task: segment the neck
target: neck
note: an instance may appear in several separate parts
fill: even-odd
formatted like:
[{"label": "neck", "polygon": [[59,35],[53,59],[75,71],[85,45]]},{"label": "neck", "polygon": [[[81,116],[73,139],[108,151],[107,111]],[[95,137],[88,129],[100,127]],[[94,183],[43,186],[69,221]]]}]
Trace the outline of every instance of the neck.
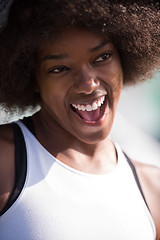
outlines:
[{"label": "neck", "polygon": [[81,141],[72,135],[63,128],[54,120],[52,116],[42,110],[33,116],[33,120],[35,127],[36,132],[36,136],[38,140],[51,154],[64,163],[78,170],[90,173],[102,174],[113,170],[116,164],[117,159],[116,158],[116,153],[115,148],[113,144],[110,139],[106,138],[103,140],[93,144],[88,144]]}]

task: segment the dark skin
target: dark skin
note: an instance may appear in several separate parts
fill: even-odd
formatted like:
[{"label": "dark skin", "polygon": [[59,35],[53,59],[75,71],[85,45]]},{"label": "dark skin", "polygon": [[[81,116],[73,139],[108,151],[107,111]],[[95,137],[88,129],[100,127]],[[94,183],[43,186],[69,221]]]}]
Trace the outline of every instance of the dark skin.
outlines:
[{"label": "dark skin", "polygon": [[[97,33],[89,32],[79,29],[68,29],[60,34],[58,39],[53,42],[45,43],[42,47],[39,52],[36,71],[36,78],[37,82],[34,90],[40,93],[41,99],[41,110],[32,117],[34,123],[37,139],[48,151],[58,159],[71,167],[84,172],[95,174],[106,174],[113,171],[116,167],[117,163],[116,151],[114,145],[111,140],[107,137],[111,129],[123,82],[123,73],[120,60],[118,53],[112,43],[102,35]],[[13,189],[15,176],[13,131],[10,125],[0,126],[0,147],[1,155],[0,160],[1,164],[0,173],[0,211],[4,207]],[[134,162],[146,199],[155,223],[157,232],[157,240],[160,238],[160,188],[159,184],[160,180],[160,170],[140,163]],[[96,113],[85,109],[94,107],[101,102],[101,110],[96,109]],[[85,110],[85,114],[80,111],[73,109],[78,105]]]},{"label": "dark skin", "polygon": [[10,125],[6,125],[4,126],[0,126],[0,145],[1,143],[0,149],[1,153],[0,162],[1,167],[0,168],[0,209],[2,210],[6,203],[13,189],[15,180],[15,170],[14,153],[13,134],[12,128]]}]

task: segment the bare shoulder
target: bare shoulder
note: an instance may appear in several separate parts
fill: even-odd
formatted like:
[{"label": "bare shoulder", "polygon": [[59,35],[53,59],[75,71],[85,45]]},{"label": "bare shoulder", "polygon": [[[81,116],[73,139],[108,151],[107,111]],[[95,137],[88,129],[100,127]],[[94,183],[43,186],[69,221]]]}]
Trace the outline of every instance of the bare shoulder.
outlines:
[{"label": "bare shoulder", "polygon": [[13,138],[13,135],[12,124],[3,124],[5,125],[0,125],[0,139],[5,138],[2,140],[6,140],[10,138]]},{"label": "bare shoulder", "polygon": [[147,184],[147,187],[153,191],[160,197],[160,168],[158,167],[146,164],[134,161],[133,162],[135,167],[137,171],[139,177],[142,182],[142,184]]},{"label": "bare shoulder", "polygon": [[2,161],[4,154],[8,153],[8,150],[12,150],[10,149],[13,148],[14,142],[13,137],[14,139],[13,134],[13,129],[11,124],[7,124],[3,125],[0,125],[0,161]]},{"label": "bare shoulder", "polygon": [[138,173],[139,174],[144,177],[147,182],[148,185],[154,187],[154,189],[158,191],[160,194],[160,169],[159,167],[147,164],[135,161],[133,161],[134,166],[135,166]]},{"label": "bare shoulder", "polygon": [[11,124],[8,124],[4,125],[0,125],[0,210],[3,208],[9,197],[11,192],[12,192],[14,184],[14,180],[15,176],[14,174],[15,172],[14,153],[14,139],[12,126]]},{"label": "bare shoulder", "polygon": [[160,168],[155,166],[150,165],[134,161],[133,162],[133,163],[136,169],[140,182],[142,189],[148,205],[154,221],[156,226],[157,235],[157,239],[159,240],[160,238]]}]

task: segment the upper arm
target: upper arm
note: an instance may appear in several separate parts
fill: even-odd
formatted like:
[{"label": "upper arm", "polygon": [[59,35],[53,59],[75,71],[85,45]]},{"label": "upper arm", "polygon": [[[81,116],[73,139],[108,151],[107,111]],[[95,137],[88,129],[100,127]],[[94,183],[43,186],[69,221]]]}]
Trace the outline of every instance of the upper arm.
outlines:
[{"label": "upper arm", "polygon": [[9,125],[6,125],[0,126],[0,210],[2,210],[6,203],[14,187],[15,175],[15,167],[14,152],[14,148],[13,131],[12,126],[8,124]]},{"label": "upper arm", "polygon": [[136,168],[137,172],[140,182],[143,192],[145,197],[152,216],[155,224],[156,225],[157,237],[158,240],[160,239],[160,168],[136,162],[134,164]]}]

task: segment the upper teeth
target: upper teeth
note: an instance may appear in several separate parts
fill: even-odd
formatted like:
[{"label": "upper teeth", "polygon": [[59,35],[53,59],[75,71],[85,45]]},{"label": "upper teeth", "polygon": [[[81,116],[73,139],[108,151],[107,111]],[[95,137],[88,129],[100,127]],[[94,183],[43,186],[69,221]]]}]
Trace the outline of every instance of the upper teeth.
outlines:
[{"label": "upper teeth", "polygon": [[102,105],[105,100],[105,96],[104,96],[99,99],[95,101],[91,104],[84,105],[80,104],[72,104],[73,107],[79,110],[84,111],[91,111],[95,110]]}]

